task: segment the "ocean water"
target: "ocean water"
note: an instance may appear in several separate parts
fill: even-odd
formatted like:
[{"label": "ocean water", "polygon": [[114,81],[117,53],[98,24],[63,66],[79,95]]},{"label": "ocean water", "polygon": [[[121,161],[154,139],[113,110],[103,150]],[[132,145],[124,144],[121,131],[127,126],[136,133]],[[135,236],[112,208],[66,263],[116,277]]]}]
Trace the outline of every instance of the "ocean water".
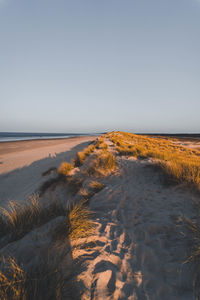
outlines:
[{"label": "ocean water", "polygon": [[84,136],[89,135],[91,134],[65,133],[35,133],[11,132],[0,132],[0,142],[17,141],[35,140],[42,139],[54,139],[67,138],[79,136]]}]

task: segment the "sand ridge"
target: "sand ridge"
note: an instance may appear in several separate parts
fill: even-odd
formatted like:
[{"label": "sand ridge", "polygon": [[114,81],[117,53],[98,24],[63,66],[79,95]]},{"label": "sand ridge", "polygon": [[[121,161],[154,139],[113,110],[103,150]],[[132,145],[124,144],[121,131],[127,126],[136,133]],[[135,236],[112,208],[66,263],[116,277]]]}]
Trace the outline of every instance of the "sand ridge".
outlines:
[{"label": "sand ridge", "polygon": [[[193,288],[194,268],[193,264],[183,264],[190,254],[191,246],[187,237],[187,228],[181,219],[182,215],[194,220],[196,216],[193,201],[197,201],[197,196],[180,186],[163,185],[162,175],[153,167],[155,162],[151,159],[141,159],[122,157],[118,156],[112,143],[108,140],[109,151],[116,153],[117,169],[113,174],[98,179],[106,186],[90,198],[89,205],[93,215],[93,220],[97,227],[91,236],[70,241],[66,240],[66,244],[61,246],[61,255],[64,260],[58,263],[63,271],[67,268],[67,280],[75,279],[76,287],[81,295],[72,299],[113,300],[117,299],[142,300],[178,299],[182,300],[195,299]],[[36,190],[41,182],[41,173],[64,160],[70,160],[78,149],[85,148],[89,140],[84,142],[53,158],[48,157],[7,175],[2,175],[1,189],[6,182],[6,192],[11,194],[13,182],[15,195],[20,199]],[[51,250],[53,238],[53,228],[58,226],[63,219],[59,217],[47,224],[30,232],[22,239],[9,244],[1,249],[1,253],[9,252],[20,257],[28,245],[33,253],[30,266],[34,265],[35,258],[39,258],[37,263],[39,264],[41,251],[46,250]],[[47,191],[47,196],[66,201],[78,201],[78,194],[73,199],[66,190],[64,186],[59,186],[54,190]],[[87,187],[87,178],[84,178],[83,187]],[[35,250],[35,240],[38,240],[38,246]],[[29,260],[29,256],[23,255],[23,259]],[[87,168],[87,160],[82,168]],[[53,175],[49,174],[44,180],[46,180]],[[52,256],[56,253],[52,247]],[[90,180],[97,180],[91,176]],[[80,172],[80,176],[85,174]]]},{"label": "sand ridge", "polygon": [[160,174],[151,167],[153,161],[143,160],[137,160],[133,158],[117,157],[118,173],[106,179],[106,188],[97,194],[91,199],[90,206],[91,210],[95,212],[97,227],[96,233],[90,241],[80,243],[80,249],[74,251],[74,258],[80,262],[80,267],[78,279],[84,292],[81,299],[137,299],[141,300],[152,299],[158,300],[163,299],[193,299],[193,269],[191,265],[183,264],[189,255],[190,247],[184,235],[186,228],[180,218],[182,215],[192,218],[196,217],[192,201],[195,197],[188,192],[173,186],[163,186]]}]

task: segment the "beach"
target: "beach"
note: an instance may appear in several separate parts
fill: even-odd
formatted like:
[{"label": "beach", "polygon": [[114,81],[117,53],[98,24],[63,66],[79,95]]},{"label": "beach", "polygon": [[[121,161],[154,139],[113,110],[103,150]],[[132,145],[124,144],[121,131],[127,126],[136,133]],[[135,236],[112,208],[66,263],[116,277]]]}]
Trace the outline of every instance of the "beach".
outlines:
[{"label": "beach", "polygon": [[[53,299],[58,290],[62,296],[58,299],[81,300],[119,299],[160,300],[177,299],[184,300],[193,299],[194,293],[198,293],[195,286],[195,263],[187,261],[191,254],[194,246],[193,237],[187,225],[197,220],[195,206],[199,201],[199,184],[195,186],[188,181],[170,181],[172,175],[159,167],[157,156],[167,167],[171,156],[160,156],[160,149],[164,149],[163,155],[179,155],[179,159],[187,158],[194,159],[197,167],[200,160],[200,154],[197,150],[180,145],[173,139],[158,139],[121,132],[112,132],[99,137],[91,136],[57,140],[4,143],[0,144],[1,170],[0,190],[1,204],[4,208],[1,228],[3,233],[0,239],[0,258],[8,255],[23,266],[26,273],[32,278],[36,278],[36,293],[45,299]],[[25,293],[32,293],[32,283],[31,279]],[[8,207],[9,200],[15,200],[14,206]],[[51,297],[45,296],[48,291]],[[57,288],[61,284],[61,292]],[[36,195],[30,200],[30,195]]]},{"label": "beach", "polygon": [[0,143],[0,205],[5,205],[8,200],[13,200],[22,201],[28,198],[38,187],[46,179],[42,177],[42,173],[52,167],[57,167],[65,160],[70,161],[74,156],[77,151],[79,151],[88,145],[88,143],[95,139],[95,136],[82,136],[65,139],[40,140],[9,142],[4,142]]}]

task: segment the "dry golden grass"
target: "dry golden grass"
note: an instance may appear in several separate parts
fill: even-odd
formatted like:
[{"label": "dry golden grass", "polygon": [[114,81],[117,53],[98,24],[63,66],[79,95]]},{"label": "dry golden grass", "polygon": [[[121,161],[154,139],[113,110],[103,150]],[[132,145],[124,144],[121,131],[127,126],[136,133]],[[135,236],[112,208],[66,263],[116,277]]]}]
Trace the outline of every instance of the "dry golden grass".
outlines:
[{"label": "dry golden grass", "polygon": [[0,299],[5,300],[28,300],[33,299],[44,300],[42,299],[50,300],[52,299],[59,300],[63,299],[63,295],[69,295],[68,299],[75,299],[71,293],[73,287],[68,284],[66,287],[66,283],[62,275],[58,271],[56,263],[52,265],[48,260],[41,262],[41,265],[30,272],[24,271],[22,266],[18,265],[15,259],[9,256],[1,259],[0,282]]},{"label": "dry golden grass", "polygon": [[81,151],[76,154],[76,158],[74,160],[74,165],[77,167],[81,166],[85,161],[88,156],[95,150],[95,145],[91,144],[93,145],[90,145],[82,151]]},{"label": "dry golden grass", "polygon": [[120,155],[127,155],[134,156],[140,158],[153,158],[159,160],[159,164],[165,173],[174,180],[179,182],[183,182],[192,184],[199,188],[200,184],[200,152],[197,150],[191,150],[185,147],[176,144],[176,139],[166,139],[158,137],[151,137],[143,135],[137,135],[129,133],[119,132],[114,133],[110,133],[108,136],[115,145],[117,150]]},{"label": "dry golden grass", "polygon": [[95,227],[93,222],[91,219],[91,211],[87,208],[86,204],[86,200],[83,201],[73,207],[69,214],[69,225],[70,223],[69,235],[72,240],[80,238],[86,237],[92,233]]},{"label": "dry golden grass", "polygon": [[[17,263],[14,258],[8,256],[7,258],[1,258],[0,265],[1,266],[0,273],[0,299],[9,300],[48,299],[63,299],[63,290],[65,295],[69,295],[69,299],[78,299],[72,296],[71,293],[72,288],[66,284],[65,280],[59,272],[57,266],[59,265],[59,261],[55,261],[56,264],[52,265],[48,260],[41,262],[39,269],[35,267],[32,273],[28,273],[19,265]],[[91,212],[86,205],[86,199],[71,208],[67,206],[68,213],[65,220],[53,235],[57,238],[63,237],[63,234],[73,240],[86,237],[92,234],[95,226],[91,218]],[[10,213],[9,218],[14,226],[14,230],[16,230],[15,226],[18,226],[15,220],[21,217],[15,215],[20,213],[18,211],[14,210],[14,217]],[[33,209],[29,205],[29,209]],[[25,220],[23,218],[23,226]],[[27,218],[26,222],[30,222]]]},{"label": "dry golden grass", "polygon": [[[65,234],[69,231],[70,235],[78,237],[78,227],[74,224],[81,224],[80,229],[80,235],[82,236],[84,229],[88,231],[92,223],[89,218],[91,214],[88,208],[86,208],[86,203],[90,196],[88,191],[82,188],[82,193],[80,194],[84,197],[84,201],[78,204],[71,208],[69,205],[64,206],[57,201],[53,201],[52,203],[47,206],[39,207],[39,198],[36,196],[32,197],[29,202],[28,200],[25,204],[19,204],[13,201],[9,203],[7,209],[1,207],[1,214],[0,218],[2,227],[1,228],[1,235],[11,234],[10,241],[12,241],[22,237],[33,229],[39,226],[43,225],[49,221],[59,216],[66,216],[66,222],[63,223]],[[76,220],[77,217],[80,220]],[[72,232],[75,230],[75,233]]]},{"label": "dry golden grass", "polygon": [[108,146],[105,142],[105,136],[101,136],[97,141],[95,144],[96,149],[98,149],[107,150],[108,148]]},{"label": "dry golden grass", "polygon": [[115,156],[111,153],[107,151],[103,150],[101,150],[96,154],[94,158],[91,162],[89,168],[88,166],[87,172],[89,176],[96,175],[107,175],[112,172],[116,169],[116,161]]},{"label": "dry golden grass", "polygon": [[27,281],[26,275],[24,272],[12,257],[8,257],[7,259],[3,258],[2,262],[4,265],[4,272],[0,270],[0,293],[1,299],[10,300],[8,299],[19,300],[17,299],[22,300],[28,299],[26,297],[26,279]]},{"label": "dry golden grass", "polygon": [[103,184],[99,182],[94,180],[95,181],[93,181],[89,184],[89,188],[90,187],[95,191],[93,192],[98,192],[104,188],[105,187],[104,184]]},{"label": "dry golden grass", "polygon": [[66,162],[63,162],[58,169],[58,174],[65,176],[69,175],[70,171],[75,167],[70,163]]},{"label": "dry golden grass", "polygon": [[10,233],[11,235],[11,241],[22,237],[28,232],[34,228],[42,225],[54,218],[58,216],[65,215],[67,210],[58,202],[54,201],[47,206],[40,206],[39,201],[39,195],[34,195],[25,203],[19,203],[14,201],[10,201],[7,208],[0,208],[0,212],[1,234],[4,235]]},{"label": "dry golden grass", "polygon": [[83,188],[80,188],[79,193],[82,197],[86,199],[90,198],[91,194],[89,190],[85,188],[81,187]]}]

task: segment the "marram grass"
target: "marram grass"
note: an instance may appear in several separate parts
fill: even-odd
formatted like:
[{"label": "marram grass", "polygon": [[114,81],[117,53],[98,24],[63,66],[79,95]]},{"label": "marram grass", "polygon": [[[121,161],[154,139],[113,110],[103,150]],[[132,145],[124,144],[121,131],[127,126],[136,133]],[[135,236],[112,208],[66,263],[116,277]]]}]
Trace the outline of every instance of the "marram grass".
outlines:
[{"label": "marram grass", "polygon": [[151,158],[156,159],[158,163],[167,176],[178,182],[180,182],[192,184],[199,188],[200,186],[200,151],[187,148],[183,146],[178,145],[176,139],[167,139],[156,137],[150,137],[143,135],[137,135],[129,133],[121,132],[113,132],[107,135],[115,145],[119,155],[123,155],[134,156],[140,158]]}]

